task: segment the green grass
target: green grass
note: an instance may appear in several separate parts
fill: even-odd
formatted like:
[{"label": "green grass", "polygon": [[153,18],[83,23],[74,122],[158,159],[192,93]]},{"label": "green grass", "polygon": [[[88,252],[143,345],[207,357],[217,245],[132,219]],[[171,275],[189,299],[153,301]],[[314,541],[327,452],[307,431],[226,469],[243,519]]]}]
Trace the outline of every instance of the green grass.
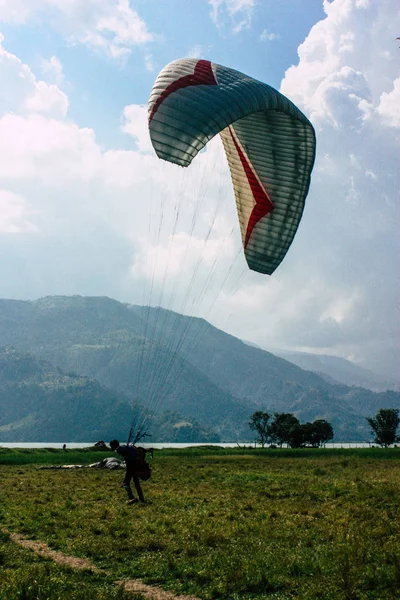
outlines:
[{"label": "green grass", "polygon": [[[145,495],[151,503],[127,507],[121,486],[123,471],[83,470],[41,470],[34,464],[11,463],[10,456],[14,451],[0,454],[0,478],[1,483],[0,526],[42,541],[68,554],[88,558],[110,574],[109,578],[93,577],[93,587],[109,585],[111,580],[139,577],[150,583],[181,593],[192,593],[205,600],[295,599],[304,600],[398,600],[400,596],[400,455],[399,449],[269,450],[194,448],[189,450],[164,450],[155,453],[152,479],[143,484]],[[28,456],[30,461],[59,463],[60,455],[76,463],[93,462],[111,454],[88,451],[71,451],[71,453],[36,451],[30,454],[19,454],[19,459]],[[64,580],[72,585],[85,575],[71,573]],[[0,580],[0,598],[26,598],[5,594]],[[55,593],[42,598],[70,597]]]},{"label": "green grass", "polygon": [[62,567],[47,559],[37,556],[32,552],[22,548],[10,541],[8,536],[0,531],[0,598],[6,600],[129,600],[144,600],[142,595],[128,595],[119,587],[115,586],[113,579],[109,576],[88,571],[75,571],[67,567]]},{"label": "green grass", "polygon": [[30,449],[24,448],[11,448],[0,447],[0,465],[22,465],[33,464],[52,465],[75,464],[82,464],[86,465],[100,461],[104,458],[114,455],[111,450],[106,451],[94,448],[80,449],[69,449],[63,450],[51,448]]},{"label": "green grass", "polygon": [[[342,457],[346,459],[361,458],[384,460],[400,460],[400,447],[385,449],[376,447],[366,448],[352,448],[318,449],[304,448],[298,449],[276,448],[245,447],[229,448],[210,445],[208,446],[196,446],[184,449],[178,448],[166,448],[162,450],[157,450],[156,454],[164,457],[180,457],[184,456],[185,460],[206,456],[238,456],[249,455],[255,457],[270,457],[298,459],[308,458],[325,460],[328,456],[333,459]],[[113,456],[111,450],[104,450],[92,447],[81,449],[70,449],[38,448],[34,449],[20,448],[8,448],[0,446],[0,465],[10,465],[45,464],[50,465],[73,464],[82,464],[87,465],[101,460],[106,457]]]}]

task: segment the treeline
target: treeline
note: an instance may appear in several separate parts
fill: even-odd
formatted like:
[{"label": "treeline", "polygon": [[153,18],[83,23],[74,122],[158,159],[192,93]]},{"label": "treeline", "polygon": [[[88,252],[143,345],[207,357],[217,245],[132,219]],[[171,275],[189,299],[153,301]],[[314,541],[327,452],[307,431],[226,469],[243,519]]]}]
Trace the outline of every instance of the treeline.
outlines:
[{"label": "treeline", "polygon": [[[319,447],[323,446],[334,437],[333,427],[329,422],[323,419],[319,419],[312,422],[300,423],[299,419],[291,413],[283,413],[275,412],[273,416],[269,412],[257,411],[250,417],[249,428],[257,433],[256,442],[263,447],[268,444],[281,446],[285,444],[291,448],[312,447]],[[399,409],[380,409],[375,416],[366,419],[375,437],[374,442],[383,447],[388,447],[400,440],[397,430],[400,424]]]},{"label": "treeline", "polygon": [[284,443],[293,448],[298,448],[306,446],[319,447],[323,445],[334,437],[332,425],[325,420],[321,419],[301,424],[298,418],[291,413],[276,413],[272,416],[269,412],[257,411],[251,416],[249,424],[250,429],[254,430],[257,435],[257,441],[263,448],[266,444],[282,446]]}]

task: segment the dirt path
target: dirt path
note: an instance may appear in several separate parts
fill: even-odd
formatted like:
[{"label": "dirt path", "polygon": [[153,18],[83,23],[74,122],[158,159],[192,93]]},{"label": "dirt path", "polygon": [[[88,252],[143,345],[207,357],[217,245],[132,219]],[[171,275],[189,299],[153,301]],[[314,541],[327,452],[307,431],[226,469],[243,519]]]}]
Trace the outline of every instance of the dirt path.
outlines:
[{"label": "dirt path", "polygon": [[[74,569],[88,569],[100,573],[107,573],[94,565],[90,560],[67,555],[60,551],[53,550],[45,543],[27,539],[26,537],[20,534],[13,533],[4,528],[0,528],[4,533],[8,535],[11,541],[27,549],[29,549],[43,557],[49,558],[53,561],[61,565],[68,566]],[[126,579],[115,581],[116,585],[123,587],[128,592],[140,593],[148,600],[202,600],[194,596],[178,595],[171,592],[165,591],[155,586],[150,586],[138,579]]]},{"label": "dirt path", "polygon": [[97,572],[101,571],[92,563],[87,559],[83,559],[67,555],[59,551],[53,550],[45,543],[27,539],[23,535],[3,530],[4,532],[8,534],[11,540],[15,543],[23,547],[31,550],[41,556],[49,558],[59,564],[71,567],[74,569],[89,569]]},{"label": "dirt path", "polygon": [[201,600],[194,596],[180,595],[176,595],[171,592],[165,591],[157,587],[148,586],[139,580],[123,580],[115,582],[122,586],[125,590],[133,592],[140,593],[149,600]]}]

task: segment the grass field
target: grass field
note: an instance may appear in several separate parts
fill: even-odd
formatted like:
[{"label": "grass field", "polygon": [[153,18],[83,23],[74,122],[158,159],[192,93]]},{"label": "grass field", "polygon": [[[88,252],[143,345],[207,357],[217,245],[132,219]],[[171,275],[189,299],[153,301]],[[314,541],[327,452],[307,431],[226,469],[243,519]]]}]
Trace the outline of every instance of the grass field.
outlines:
[{"label": "grass field", "polygon": [[316,450],[254,450],[196,448],[188,450],[164,450],[156,452],[153,462],[153,476],[143,487],[148,504],[127,506],[121,484],[123,472],[94,469],[68,470],[41,470],[40,464],[80,463],[87,464],[112,454],[92,451],[21,451],[0,449],[0,527],[47,543],[52,548],[77,557],[86,557],[106,573],[77,572],[54,564],[14,545],[4,532],[0,538],[0,567],[5,575],[0,579],[0,600],[89,599],[139,598],[116,587],[112,582],[124,578],[137,578],[177,593],[193,594],[204,600],[287,599],[312,600],[400,600],[400,449]]}]

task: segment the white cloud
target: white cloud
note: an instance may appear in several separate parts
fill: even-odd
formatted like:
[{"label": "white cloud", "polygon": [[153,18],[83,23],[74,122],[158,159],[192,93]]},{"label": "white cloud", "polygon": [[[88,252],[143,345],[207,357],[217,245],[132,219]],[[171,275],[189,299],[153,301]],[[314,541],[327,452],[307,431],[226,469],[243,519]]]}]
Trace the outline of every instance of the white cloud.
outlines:
[{"label": "white cloud", "polygon": [[256,4],[255,0],[209,0],[209,4],[211,5],[211,11],[210,15],[213,21],[217,26],[221,26],[226,19],[230,22],[234,33],[239,33],[242,29],[249,28],[251,25],[254,8]]},{"label": "white cloud", "polygon": [[16,23],[20,24],[24,23],[31,14],[34,9],[46,4],[45,0],[40,0],[35,3],[35,0],[29,2],[25,0],[13,0],[15,1],[2,0],[0,7],[0,20],[9,23]]},{"label": "white cloud", "polygon": [[335,76],[344,68],[348,68],[357,73],[361,73],[368,83],[370,97],[365,100],[376,105],[383,91],[389,92],[393,86],[393,75],[396,71],[398,62],[397,46],[388,34],[387,24],[391,23],[390,30],[397,31],[400,26],[399,13],[391,0],[379,0],[375,2],[356,2],[352,0],[334,0],[330,3],[325,0],[324,7],[327,17],[313,26],[307,38],[298,48],[299,64],[289,68],[282,84],[283,93],[290,93],[290,97],[311,115],[320,108],[321,99],[320,86],[326,84],[326,80]]},{"label": "white cloud", "polygon": [[65,116],[68,108],[68,103],[66,95],[62,93],[56,85],[49,85],[42,81],[36,83],[34,94],[26,98],[24,105],[28,112],[51,113],[57,113],[61,116]]},{"label": "white cloud", "polygon": [[356,290],[352,291],[350,290],[345,294],[339,295],[335,297],[327,304],[325,309],[320,316],[320,321],[323,322],[331,320],[339,324],[352,316],[360,298]]},{"label": "white cloud", "polygon": [[[142,268],[141,280],[133,279],[132,265],[136,264],[143,250],[141,239],[145,237],[149,258],[154,255],[153,247],[165,248],[170,246],[171,231],[175,228],[169,266],[170,274],[174,272],[174,265],[187,258],[186,275],[191,278],[199,261],[203,266],[203,295],[216,284],[210,278],[211,267],[221,253],[221,260],[229,260],[229,242],[232,230],[227,231],[227,221],[216,211],[231,190],[224,160],[216,160],[221,153],[221,143],[210,143],[207,150],[201,153],[190,171],[160,161],[155,155],[150,144],[147,127],[147,111],[144,106],[130,105],[124,110],[122,128],[135,139],[137,150],[104,150],[98,144],[93,129],[79,127],[61,111],[55,112],[51,103],[40,102],[40,93],[47,89],[48,97],[54,88],[36,80],[29,68],[13,55],[3,52],[0,70],[0,77],[8,73],[10,88],[9,102],[0,114],[0,179],[2,216],[0,238],[0,252],[8,255],[8,260],[0,263],[1,295],[11,297],[35,297],[52,293],[104,294],[136,302],[143,301],[143,289],[150,285]],[[187,289],[187,278],[178,278],[179,286],[175,286],[174,297],[177,307],[182,307]],[[166,264],[164,259],[158,266],[152,301],[158,298],[165,276],[162,271]],[[213,191],[219,183],[220,199],[216,208]],[[196,193],[196,188],[204,190],[200,200]],[[217,225],[211,234],[210,222]],[[170,281],[164,289],[170,293]],[[10,231],[14,233],[12,243],[9,238]],[[176,204],[182,199],[181,210]],[[37,235],[25,237],[35,231]]]},{"label": "white cloud", "polygon": [[7,179],[17,179],[22,180],[35,178],[52,187],[62,187],[68,182],[76,182],[89,181],[99,167],[98,162],[101,152],[95,141],[94,131],[86,128],[80,129],[75,124],[65,121],[57,120],[40,114],[20,115],[6,114],[0,121],[0,177]]},{"label": "white cloud", "polygon": [[16,180],[21,182],[28,179],[37,178],[45,181],[50,185],[61,186],[69,179],[76,177],[86,179],[93,168],[93,155],[99,152],[96,146],[94,132],[88,129],[81,129],[65,119],[68,106],[68,97],[56,85],[37,80],[30,68],[14,55],[8,52],[0,44],[0,77],[6,92],[0,98],[0,177],[8,181]]},{"label": "white cloud", "polygon": [[59,85],[63,82],[64,78],[63,68],[60,61],[56,56],[53,56],[49,59],[43,59],[41,66],[43,74],[50,76],[54,80],[57,85]]},{"label": "white cloud", "polygon": [[181,231],[170,237],[164,242],[148,248],[147,240],[142,241],[141,253],[138,257],[132,271],[145,274],[148,279],[154,278],[156,284],[161,284],[166,272],[170,275],[182,277],[190,281],[200,256],[203,266],[208,270],[224,253],[226,259],[232,256],[232,241],[229,235],[223,236],[216,239],[206,239]]},{"label": "white cloud", "polygon": [[[369,368],[394,373],[398,363],[400,334],[396,308],[400,289],[396,273],[400,238],[396,213],[399,184],[398,180],[400,83],[396,56],[397,46],[388,41],[387,24],[400,31],[399,14],[391,0],[374,1],[335,0],[324,3],[326,18],[315,25],[299,48],[299,64],[288,68],[280,90],[294,101],[311,119],[317,129],[317,158],[304,217],[295,241],[284,262],[274,276],[281,282],[281,286],[258,282],[233,298],[235,314],[241,314],[241,295],[263,298],[247,320],[241,316],[232,331],[248,340],[252,322],[257,318],[265,324],[252,339],[261,345],[312,350],[352,357]],[[243,313],[248,305],[243,302]]]},{"label": "white cloud", "polygon": [[203,48],[204,47],[199,44],[195,44],[197,45],[192,46],[186,54],[187,59],[188,58],[200,58],[202,57],[204,53]]},{"label": "white cloud", "polygon": [[[396,218],[398,191],[398,102],[397,44],[392,48],[387,41],[387,23],[397,23],[392,1],[357,2],[350,0],[336,0],[326,5],[327,18],[314,26],[299,50],[299,63],[288,70],[281,88],[316,122],[318,155],[302,224],[284,261],[272,278],[249,272],[243,261],[230,179],[219,141],[213,139],[187,170],[156,159],[148,140],[146,107],[132,104],[123,111],[122,129],[137,143],[131,150],[105,149],[98,144],[94,130],[80,127],[65,115],[68,98],[56,87],[37,80],[28,66],[6,50],[0,49],[0,78],[7,83],[0,98],[0,166],[1,212],[0,250],[9,260],[0,262],[1,296],[31,298],[52,293],[106,295],[125,301],[158,303],[203,316],[222,328],[231,314],[229,332],[267,347],[297,348],[352,357],[376,371],[396,372],[400,335],[396,313],[399,233]],[[214,3],[219,15],[230,17],[226,4]],[[19,3],[27,12],[45,2]],[[53,4],[54,16],[59,15],[59,5]]]},{"label": "white cloud", "polygon": [[397,78],[393,84],[393,90],[389,92],[383,92],[380,98],[380,101],[377,110],[385,123],[394,127],[400,127],[400,78]]},{"label": "white cloud", "polygon": [[2,93],[0,96],[0,116],[8,111],[19,112],[27,112],[25,111],[45,113],[52,116],[65,116],[68,108],[68,100],[66,95],[55,85],[49,85],[42,81],[38,81],[28,66],[21,61],[18,57],[6,51],[2,44],[4,38],[0,33],[0,71],[2,86]]},{"label": "white cloud", "polygon": [[367,82],[363,73],[359,72],[348,66],[342,66],[341,68],[327,76],[320,84],[316,92],[311,100],[314,109],[311,113],[310,117],[317,127],[320,121],[327,119],[337,128],[344,127],[359,127],[364,116],[364,112],[362,108],[362,102],[369,102],[370,97],[370,93]]},{"label": "white cloud", "polygon": [[148,128],[148,114],[147,107],[143,105],[130,105],[125,107],[123,112],[124,122],[121,128],[123,132],[130,134],[134,139],[140,152],[153,152],[153,151]]},{"label": "white cloud", "polygon": [[26,201],[21,195],[13,193],[9,191],[0,189],[0,235],[5,234],[27,232],[33,232],[37,231],[37,227],[28,219],[33,212],[28,207]]},{"label": "white cloud", "polygon": [[155,70],[153,58],[153,55],[151,54],[146,54],[145,57],[145,67],[147,71],[152,72]]},{"label": "white cloud", "polygon": [[260,41],[264,42],[265,41],[275,41],[280,39],[280,34],[278,33],[268,32],[268,30],[264,29],[261,34],[260,37]]},{"label": "white cloud", "polygon": [[131,52],[132,47],[144,45],[154,40],[154,36],[149,30],[146,23],[130,5],[129,0],[3,0],[0,5],[0,21],[11,23],[26,23],[35,17],[39,17],[64,36],[73,44],[84,44],[113,58],[120,59]]}]

